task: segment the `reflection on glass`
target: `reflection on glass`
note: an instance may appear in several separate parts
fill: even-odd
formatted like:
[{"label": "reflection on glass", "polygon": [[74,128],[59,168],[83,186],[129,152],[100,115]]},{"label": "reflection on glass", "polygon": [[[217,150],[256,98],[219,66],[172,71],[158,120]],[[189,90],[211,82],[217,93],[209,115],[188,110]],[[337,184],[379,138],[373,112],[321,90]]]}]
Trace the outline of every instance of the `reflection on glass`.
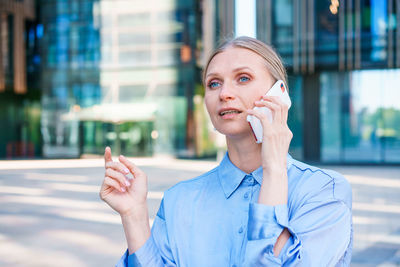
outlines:
[{"label": "reflection on glass", "polygon": [[331,0],[321,0],[315,1],[316,15],[316,20],[317,20],[315,25],[316,29],[315,43],[317,56],[315,58],[317,65],[334,66],[338,64],[338,53],[339,31],[339,15],[333,4]]},{"label": "reflection on glass", "polygon": [[301,160],[303,157],[303,109],[302,84],[303,80],[301,76],[290,76],[288,81],[289,85],[289,94],[291,98],[292,104],[291,108],[289,109],[288,120],[288,125],[291,130],[293,134],[293,138],[292,138],[289,151],[292,156],[297,159]]},{"label": "reflection on glass", "polygon": [[[180,53],[183,42],[191,49],[195,48],[197,35],[189,29],[196,29],[195,6],[189,1],[163,1],[156,7],[144,2],[140,7],[124,0],[71,0],[41,0],[40,5],[44,31],[42,44],[44,57],[42,80],[43,96],[42,129],[45,156],[77,157],[82,154],[102,154],[106,145],[110,145],[114,153],[123,153],[128,156],[141,155],[150,155],[155,152],[174,154],[177,150],[185,147],[186,131],[187,99],[192,88],[186,85],[194,82],[194,61],[182,65]],[[188,80],[187,84],[183,83],[184,78]]]},{"label": "reflection on glass", "polygon": [[293,5],[292,1],[288,0],[282,0],[280,1],[276,1],[273,7],[273,24],[272,31],[273,35],[272,38],[272,42],[278,51],[285,59],[285,64],[291,64],[292,60],[293,42]]},{"label": "reflection on glass", "polygon": [[325,72],[320,74],[320,110],[321,144],[321,162],[340,161],[341,159],[341,145],[342,140],[341,135],[342,131],[341,126],[342,126],[341,119],[341,98],[343,89],[346,85],[346,73],[329,73]]},{"label": "reflection on glass", "polygon": [[400,106],[399,102],[400,96],[400,92],[397,85],[400,84],[400,69],[394,69],[392,70],[375,70],[355,71],[352,75],[353,77],[352,86],[354,93],[353,101],[354,113],[362,120],[359,131],[359,135],[364,144],[366,143],[370,146],[381,147],[379,154],[379,160],[385,162],[400,162]]},{"label": "reflection on glass", "polygon": [[372,47],[371,56],[370,60],[375,61],[384,61],[387,57],[386,47],[387,43],[386,39],[387,23],[387,0],[371,0],[371,29]]},{"label": "reflection on glass", "polygon": [[400,84],[400,70],[366,70],[341,73],[326,72],[321,74],[320,78],[321,88],[321,144],[321,160],[325,162],[338,162],[342,161],[355,162],[400,162],[400,106],[398,100],[400,96],[400,91],[393,85]]}]

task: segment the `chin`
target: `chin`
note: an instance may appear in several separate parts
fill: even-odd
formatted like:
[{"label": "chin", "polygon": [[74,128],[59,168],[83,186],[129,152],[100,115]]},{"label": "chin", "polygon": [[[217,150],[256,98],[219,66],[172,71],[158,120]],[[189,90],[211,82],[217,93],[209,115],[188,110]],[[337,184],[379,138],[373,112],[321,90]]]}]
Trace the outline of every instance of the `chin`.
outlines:
[{"label": "chin", "polygon": [[234,127],[227,125],[224,127],[216,127],[216,130],[227,137],[232,138],[237,138],[247,136],[252,134],[251,129],[247,126],[249,125],[245,125],[245,127],[241,126],[242,127]]}]

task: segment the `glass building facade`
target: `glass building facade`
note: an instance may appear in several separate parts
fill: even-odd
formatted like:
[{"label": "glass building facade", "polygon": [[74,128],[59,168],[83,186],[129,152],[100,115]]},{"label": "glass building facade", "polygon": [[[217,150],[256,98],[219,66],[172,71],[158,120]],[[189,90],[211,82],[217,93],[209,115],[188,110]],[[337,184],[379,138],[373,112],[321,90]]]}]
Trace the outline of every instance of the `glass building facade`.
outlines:
[{"label": "glass building facade", "polygon": [[[303,160],[324,163],[400,163],[400,75],[400,1],[388,0],[307,0],[303,1],[287,0],[274,1],[270,0],[256,0],[256,35],[258,39],[273,45],[282,57],[289,74],[289,92],[294,103],[289,113],[289,125],[294,134],[290,150],[293,156]],[[225,36],[232,36],[236,10],[226,0],[218,0],[216,4],[216,23],[214,35],[218,38]],[[231,12],[221,12],[221,10],[234,10]]]},{"label": "glass building facade", "polygon": [[[214,155],[224,142],[214,133],[203,104],[204,89],[201,84],[201,68],[207,56],[221,39],[235,36],[235,0],[164,0],[67,0],[3,0],[0,6],[0,121],[7,131],[0,131],[0,158],[31,157],[77,157],[90,154],[102,154],[105,146],[111,146],[113,153],[131,156],[144,156],[158,154],[198,157]],[[282,57],[288,70],[290,94],[293,102],[288,123],[294,134],[290,150],[293,156],[303,160],[324,163],[400,163],[400,105],[397,100],[400,96],[400,4],[394,0],[279,0],[255,0],[256,38],[273,45]]]},{"label": "glass building facade", "polygon": [[14,0],[2,0],[0,4],[0,125],[0,158],[22,158],[33,157],[41,155],[42,143],[40,131],[40,121],[41,107],[40,103],[41,93],[37,78],[39,72],[40,58],[38,47],[38,38],[36,28],[36,21],[35,2],[32,0],[18,1]]},{"label": "glass building facade", "polygon": [[156,154],[180,154],[193,147],[191,131],[187,127],[193,124],[193,94],[199,79],[199,72],[195,58],[198,35],[198,8],[197,1],[115,0],[39,0],[40,15],[39,20],[43,29],[43,37],[40,43],[42,59],[41,86],[43,91],[42,102],[41,131],[43,138],[43,156],[48,157],[78,157],[84,154],[103,154],[105,146],[110,146],[115,154],[122,154],[130,156],[146,156]]}]

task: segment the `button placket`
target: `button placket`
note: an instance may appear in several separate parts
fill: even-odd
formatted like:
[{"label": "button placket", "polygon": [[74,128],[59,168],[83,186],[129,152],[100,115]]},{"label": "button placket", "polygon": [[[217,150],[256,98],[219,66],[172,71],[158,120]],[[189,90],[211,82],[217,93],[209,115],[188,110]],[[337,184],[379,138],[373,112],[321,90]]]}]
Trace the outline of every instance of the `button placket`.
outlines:
[{"label": "button placket", "polygon": [[255,179],[253,177],[249,177],[248,181],[250,185],[254,185],[254,183]]}]

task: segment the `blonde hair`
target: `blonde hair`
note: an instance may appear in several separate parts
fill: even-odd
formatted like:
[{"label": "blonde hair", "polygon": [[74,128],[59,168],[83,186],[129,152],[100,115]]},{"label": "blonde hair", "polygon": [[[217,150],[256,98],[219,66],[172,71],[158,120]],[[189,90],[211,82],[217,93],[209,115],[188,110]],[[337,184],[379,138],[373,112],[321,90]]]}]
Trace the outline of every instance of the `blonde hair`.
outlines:
[{"label": "blonde hair", "polygon": [[216,48],[209,58],[207,62],[203,71],[202,79],[204,84],[207,70],[212,59],[218,54],[222,52],[231,47],[242,48],[247,49],[257,54],[263,58],[266,66],[268,70],[272,76],[275,80],[283,80],[288,89],[287,78],[287,74],[281,59],[280,57],[271,46],[264,43],[254,38],[249,37],[245,36],[241,36],[224,42]]}]

